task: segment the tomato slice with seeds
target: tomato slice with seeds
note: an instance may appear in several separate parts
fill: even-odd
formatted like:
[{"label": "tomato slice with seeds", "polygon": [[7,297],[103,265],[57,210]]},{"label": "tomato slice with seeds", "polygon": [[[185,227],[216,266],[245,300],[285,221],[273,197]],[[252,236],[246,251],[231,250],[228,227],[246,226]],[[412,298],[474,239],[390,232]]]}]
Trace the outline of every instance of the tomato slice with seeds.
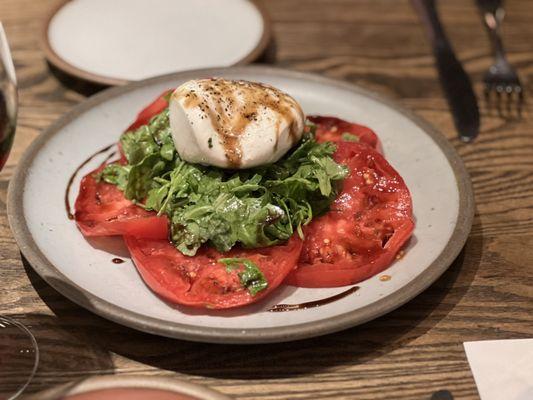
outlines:
[{"label": "tomato slice with seeds", "polygon": [[157,216],[155,212],[148,211],[126,199],[123,193],[114,185],[102,181],[98,182],[95,177],[106,165],[102,166],[86,175],[81,181],[80,188],[75,204],[75,220],[80,230],[84,236],[92,237],[97,236],[128,235],[151,238],[168,238],[168,220],[166,216]]},{"label": "tomato slice with seeds", "polygon": [[327,214],[312,220],[310,224],[304,228],[305,240],[297,269],[288,276],[286,283],[304,287],[329,287],[350,285],[366,279],[384,270],[393,262],[398,252],[410,237],[414,227],[410,194],[402,178],[379,153],[365,145],[343,142],[339,142],[334,157],[336,161],[349,166],[350,174],[343,182],[342,190]]},{"label": "tomato slice with seeds", "polygon": [[[223,309],[241,306],[258,301],[270,293],[282,283],[287,274],[295,268],[303,242],[295,235],[286,244],[256,249],[245,249],[235,248],[225,254],[204,246],[194,257],[183,255],[167,240],[149,240],[126,236],[124,239],[139,272],[145,282],[157,295],[170,302],[190,306]],[[217,261],[222,258],[243,258],[252,261],[262,273],[268,283],[267,287],[253,295],[242,285],[238,275],[243,269],[230,270],[223,264]]]},{"label": "tomato slice with seeds", "polygon": [[380,147],[379,139],[373,130],[365,126],[349,122],[336,117],[316,116],[308,116],[307,119],[316,125],[316,140],[321,143],[328,141],[336,143],[343,142],[349,142],[351,141],[346,139],[347,136],[353,140],[354,135],[358,143],[367,145],[378,150]]}]

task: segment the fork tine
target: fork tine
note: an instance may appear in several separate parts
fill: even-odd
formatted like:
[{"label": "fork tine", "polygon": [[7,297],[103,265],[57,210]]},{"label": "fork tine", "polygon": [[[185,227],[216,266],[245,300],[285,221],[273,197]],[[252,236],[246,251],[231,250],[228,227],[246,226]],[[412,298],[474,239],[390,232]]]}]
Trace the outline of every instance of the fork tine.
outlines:
[{"label": "fork tine", "polygon": [[517,94],[518,94],[518,104],[517,106],[518,118],[522,118],[522,112],[523,106],[525,102],[524,94],[521,86],[519,85],[517,85],[515,89]]},{"label": "fork tine", "polygon": [[496,105],[497,111],[499,116],[503,118],[502,105],[502,99],[503,87],[500,85],[496,85],[493,90],[495,91],[496,95]]},{"label": "fork tine", "polygon": [[522,115],[524,100],[524,96],[522,88],[519,83],[513,83],[515,84],[510,84],[507,90],[510,104],[513,108],[510,112],[509,117],[514,118],[521,119]]},{"label": "fork tine", "polygon": [[515,83],[515,82],[500,80],[494,80],[494,75],[491,79],[486,78],[484,81],[484,96],[487,107],[487,112],[491,115],[495,110],[499,117],[507,119],[522,118],[523,105],[525,101],[524,93],[519,81]]},{"label": "fork tine", "polygon": [[507,117],[511,117],[512,115],[513,94],[513,87],[511,86],[506,86],[505,89],[506,95],[507,93],[506,109]]}]

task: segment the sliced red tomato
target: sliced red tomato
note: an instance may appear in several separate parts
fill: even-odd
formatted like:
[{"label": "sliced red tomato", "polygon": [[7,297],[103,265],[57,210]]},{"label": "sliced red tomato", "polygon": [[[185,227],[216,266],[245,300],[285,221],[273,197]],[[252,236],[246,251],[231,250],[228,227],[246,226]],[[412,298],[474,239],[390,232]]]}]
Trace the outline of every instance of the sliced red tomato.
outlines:
[{"label": "sliced red tomato", "polygon": [[351,141],[346,137],[355,136],[358,143],[367,145],[378,150],[380,146],[379,140],[376,134],[370,128],[334,117],[314,116],[309,116],[306,118],[316,125],[316,140],[321,143],[324,142],[329,141],[337,143],[340,142],[353,142],[353,137]]},{"label": "sliced red tomato", "polygon": [[134,130],[143,125],[145,125],[149,122],[152,117],[162,112],[168,106],[168,102],[166,99],[167,95],[172,91],[170,89],[165,91],[159,96],[150,104],[138,113],[136,120],[130,125],[126,131]]},{"label": "sliced red tomato", "polygon": [[89,173],[82,179],[78,196],[75,203],[75,220],[82,233],[86,236],[97,236],[128,235],[152,238],[168,238],[168,220],[166,216],[158,217],[155,212],[148,211],[126,199],[121,191],[114,185],[95,180],[95,175],[105,167],[102,166],[96,170]]},{"label": "sliced red tomato", "polygon": [[[139,272],[146,284],[158,295],[169,302],[190,306],[220,309],[242,306],[260,300],[281,284],[289,272],[295,268],[301,250],[302,242],[297,236],[290,239],[286,244],[258,249],[243,249],[235,248],[226,253],[221,253],[211,248],[204,247],[193,257],[185,256],[166,240],[148,240],[126,236],[124,239]],[[268,284],[266,288],[253,295],[242,284],[238,275],[244,267],[231,270],[217,260],[222,258],[244,258],[253,262],[263,274]]]},{"label": "sliced red tomato", "polygon": [[354,143],[339,142],[334,157],[337,162],[347,165],[351,171],[349,176],[344,180],[342,190],[327,214],[313,220],[304,230],[305,240],[297,269],[288,276],[286,283],[304,287],[329,287],[349,285],[367,279],[388,267],[394,260],[398,252],[411,235],[414,227],[410,194],[402,178],[379,153],[367,146]]}]

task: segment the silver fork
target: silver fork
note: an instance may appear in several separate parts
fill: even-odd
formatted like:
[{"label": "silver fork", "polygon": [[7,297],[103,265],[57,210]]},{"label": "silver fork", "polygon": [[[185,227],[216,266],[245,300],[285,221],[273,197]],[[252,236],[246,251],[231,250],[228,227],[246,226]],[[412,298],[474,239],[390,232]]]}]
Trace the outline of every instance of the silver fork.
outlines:
[{"label": "silver fork", "polygon": [[502,94],[507,94],[507,106],[509,113],[511,110],[511,103],[516,103],[518,115],[520,116],[524,100],[523,88],[520,82],[517,72],[508,62],[500,34],[500,28],[504,18],[505,14],[503,6],[503,0],[477,0],[477,4],[490,37],[495,61],[486,73],[484,78],[485,88],[485,96],[489,104],[491,93],[495,93],[497,97],[497,106],[500,113],[501,113]]}]

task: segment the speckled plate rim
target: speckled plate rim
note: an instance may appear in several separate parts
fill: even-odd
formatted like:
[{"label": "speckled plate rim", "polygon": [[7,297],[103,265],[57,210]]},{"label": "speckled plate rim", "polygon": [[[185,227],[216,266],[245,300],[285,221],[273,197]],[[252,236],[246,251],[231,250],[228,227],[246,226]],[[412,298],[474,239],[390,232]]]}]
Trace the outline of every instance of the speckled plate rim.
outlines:
[{"label": "speckled plate rim", "polygon": [[[68,62],[54,50],[49,39],[48,33],[51,22],[55,15],[67,4],[74,0],[63,0],[49,11],[42,28],[40,39],[40,44],[46,58],[52,65],[68,74],[86,81],[105,86],[122,86],[134,81],[105,76],[93,73],[78,67]],[[258,11],[263,21],[263,32],[255,47],[244,57],[233,65],[235,66],[248,64],[258,59],[266,49],[272,37],[272,31],[271,20],[262,3],[256,0],[248,0]]]},{"label": "speckled plate rim", "polygon": [[210,388],[185,381],[169,377],[147,376],[130,376],[108,375],[92,377],[61,385],[30,395],[21,397],[26,400],[56,400],[65,397],[99,390],[121,388],[132,388],[155,389],[173,392],[178,394],[191,396],[199,400],[230,400],[230,398]]},{"label": "speckled plate rim", "polygon": [[[233,343],[238,344],[280,342],[296,340],[323,335],[358,325],[385,314],[401,306],[429,287],[451,264],[458,255],[466,242],[472,225],[475,207],[470,177],[460,157],[445,137],[428,123],[394,102],[351,84],[312,74],[262,66],[245,66],[241,67],[216,68],[188,71],[161,76],[105,90],[77,106],[44,131],[26,150],[15,171],[8,190],[8,219],[15,238],[21,251],[37,273],[55,289],[77,304],[103,317],[123,325],[146,332],[163,336],[193,341],[217,343]],[[229,71],[236,74],[250,72],[259,74],[313,82],[332,86],[366,96],[387,106],[402,114],[418,126],[436,143],[447,159],[454,173],[459,194],[459,209],[457,223],[448,243],[433,263],[404,287],[364,307],[318,322],[310,322],[283,327],[244,329],[232,328],[209,328],[166,321],[142,315],[114,305],[90,293],[67,278],[49,261],[36,244],[28,228],[24,214],[22,201],[27,171],[35,156],[48,140],[66,125],[88,110],[106,101],[123,95],[137,88],[178,79],[192,79],[200,75],[213,76]]]}]

